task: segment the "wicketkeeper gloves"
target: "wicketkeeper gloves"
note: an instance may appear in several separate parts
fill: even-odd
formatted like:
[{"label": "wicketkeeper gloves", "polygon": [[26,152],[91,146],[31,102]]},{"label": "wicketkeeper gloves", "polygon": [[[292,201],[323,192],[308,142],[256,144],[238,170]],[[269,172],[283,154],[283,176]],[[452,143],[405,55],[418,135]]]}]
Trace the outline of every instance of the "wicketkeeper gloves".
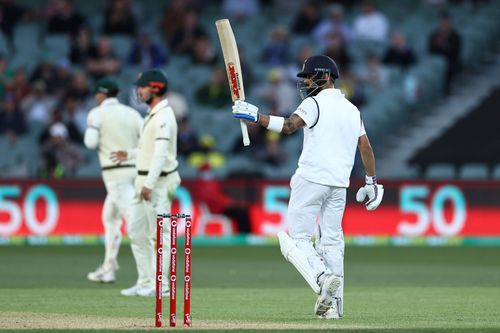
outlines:
[{"label": "wicketkeeper gloves", "polygon": [[359,202],[363,202],[367,196],[369,201],[365,202],[366,208],[368,211],[374,210],[378,207],[381,202],[383,198],[384,190],[383,185],[377,184],[376,176],[365,176],[365,182],[366,182],[365,186],[359,189],[356,195],[356,200]]},{"label": "wicketkeeper gloves", "polygon": [[254,122],[254,123],[258,122],[259,118],[258,107],[252,104],[242,101],[235,101],[233,106],[232,108],[233,116],[236,118],[242,119]]}]

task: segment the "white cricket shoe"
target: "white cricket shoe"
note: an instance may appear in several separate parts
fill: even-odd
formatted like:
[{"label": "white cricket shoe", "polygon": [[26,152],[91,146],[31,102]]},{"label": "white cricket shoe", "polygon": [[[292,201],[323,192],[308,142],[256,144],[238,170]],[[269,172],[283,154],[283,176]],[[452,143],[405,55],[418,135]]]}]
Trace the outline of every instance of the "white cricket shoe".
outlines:
[{"label": "white cricket shoe", "polygon": [[87,277],[89,281],[100,283],[112,283],[116,281],[116,270],[114,269],[107,269],[102,265],[95,270],[96,271],[90,272],[88,273]]},{"label": "white cricket shoe", "polygon": [[[323,316],[328,310],[334,302],[334,297],[341,283],[341,279],[337,276],[332,274],[328,274],[325,278],[322,284],[320,294],[317,299],[314,310],[317,316]],[[336,312],[338,313],[337,307],[335,303]]]},{"label": "white cricket shoe", "polygon": [[334,300],[331,305],[326,312],[322,315],[318,316],[318,318],[323,319],[332,320],[336,320],[340,319],[340,317],[338,309],[337,299],[334,299]]},{"label": "white cricket shoe", "polygon": [[[126,296],[135,296],[150,297],[154,297],[156,294],[156,288],[153,288],[144,286],[140,286],[136,284],[130,288],[125,289],[121,290],[121,295]],[[170,295],[168,287],[162,289],[162,296],[167,297]]]}]

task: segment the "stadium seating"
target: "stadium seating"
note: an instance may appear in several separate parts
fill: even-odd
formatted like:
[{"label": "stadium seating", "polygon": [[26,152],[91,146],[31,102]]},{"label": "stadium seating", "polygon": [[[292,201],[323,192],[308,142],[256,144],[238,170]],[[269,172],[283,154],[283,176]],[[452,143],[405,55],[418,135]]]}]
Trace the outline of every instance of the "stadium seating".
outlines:
[{"label": "stadium seating", "polygon": [[[367,90],[368,102],[360,108],[365,122],[370,124],[369,132],[372,143],[380,150],[388,132],[393,131],[408,119],[410,106],[424,113],[440,97],[445,63],[442,58],[430,55],[427,51],[428,35],[437,27],[438,9],[421,1],[412,1],[402,6],[398,0],[382,0],[377,2],[377,7],[389,18],[391,31],[401,31],[406,34],[409,43],[417,53],[418,62],[407,74],[390,68],[390,82],[384,90],[379,92]],[[198,105],[195,99],[195,90],[210,80],[212,70],[210,66],[193,65],[189,57],[184,55],[168,54],[169,63],[163,68],[170,78],[169,83],[172,89],[185,95],[190,106],[189,115],[193,128],[198,135],[211,134],[216,138],[216,148],[227,157],[227,165],[220,171],[220,176],[227,176],[243,164],[251,167],[252,163],[239,156],[231,155],[231,149],[240,137],[239,127],[226,110],[217,110]],[[36,21],[20,22],[15,28],[13,39],[15,53],[11,54],[4,36],[0,35],[0,53],[8,54],[11,68],[25,67],[30,75],[41,59],[57,60],[68,56],[71,41],[67,35],[44,34],[44,23]],[[492,1],[482,5],[471,15],[471,7],[468,2],[457,4],[451,3],[446,7],[463,39],[463,60],[469,64],[477,63],[478,53],[488,52],[500,29],[500,3]],[[267,5],[262,5],[262,14],[251,17],[232,26],[244,51],[246,61],[253,73],[256,83],[253,89],[246,89],[247,99],[260,102],[255,92],[264,82],[270,66],[260,63],[262,48],[272,28],[280,25],[289,26],[293,20],[293,15],[278,15]],[[165,3],[152,0],[140,1],[142,23],[140,29],[146,28],[155,40],[162,41],[162,35],[157,29]],[[265,168],[263,172],[269,177],[287,178],[295,166],[301,146],[301,134],[284,139],[281,143],[291,162],[279,168]],[[379,56],[383,55],[390,41],[374,42],[354,40],[348,49],[354,61],[352,65],[355,70],[363,63],[367,52],[373,52]],[[104,3],[92,1],[76,1],[75,4],[90,24],[95,40],[100,34],[103,21]],[[222,18],[220,10],[214,3],[203,4],[200,14],[201,24],[214,43],[215,50],[220,53],[213,21]],[[115,35],[111,37],[114,52],[125,62],[135,39],[128,36]],[[316,53],[321,51],[310,37],[290,34],[291,59],[295,58],[301,46],[310,45]],[[122,87],[130,87],[142,68],[124,65],[122,71],[116,78]],[[78,177],[100,177],[96,154],[86,155],[88,160],[78,173]],[[404,81],[409,75],[417,81],[420,95],[416,103],[408,101],[404,87]],[[32,131],[22,140],[24,147],[38,155],[37,140],[41,126],[31,125]],[[426,177],[453,177],[456,173],[447,167],[442,168],[438,165],[431,165],[425,173]],[[458,173],[459,177],[472,178],[485,176],[477,169],[464,166]],[[350,23],[360,11],[360,4],[354,3],[345,14],[345,20]],[[184,160],[180,162],[186,177],[196,177],[196,171],[188,168]],[[129,89],[122,89],[121,99],[127,102]],[[19,0],[19,4],[31,7],[34,2],[27,0]],[[417,169],[409,169],[407,176],[414,177],[419,173]],[[32,168],[29,173],[34,177],[36,170]],[[5,159],[1,159],[0,168],[5,164]],[[217,66],[222,64],[221,58]]]},{"label": "stadium seating", "polygon": [[459,171],[459,178],[464,179],[487,179],[489,176],[489,169],[487,165],[485,164],[474,163],[474,164],[470,163],[472,164],[466,164],[461,167]]}]

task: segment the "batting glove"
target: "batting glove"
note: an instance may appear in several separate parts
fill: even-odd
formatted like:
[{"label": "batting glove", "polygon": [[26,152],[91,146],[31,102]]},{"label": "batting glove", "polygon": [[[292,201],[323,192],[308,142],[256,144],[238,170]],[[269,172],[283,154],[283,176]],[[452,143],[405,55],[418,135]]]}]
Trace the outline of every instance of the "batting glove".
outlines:
[{"label": "batting glove", "polygon": [[258,107],[252,104],[242,101],[235,101],[233,106],[232,108],[233,116],[236,118],[242,119],[254,122],[254,123],[258,122],[259,118]]},{"label": "batting glove", "polygon": [[359,202],[363,202],[367,196],[369,201],[365,202],[366,208],[368,211],[374,210],[378,207],[382,200],[383,199],[384,191],[383,185],[377,184],[376,176],[365,176],[365,182],[366,182],[365,186],[359,189],[356,195],[356,200]]}]

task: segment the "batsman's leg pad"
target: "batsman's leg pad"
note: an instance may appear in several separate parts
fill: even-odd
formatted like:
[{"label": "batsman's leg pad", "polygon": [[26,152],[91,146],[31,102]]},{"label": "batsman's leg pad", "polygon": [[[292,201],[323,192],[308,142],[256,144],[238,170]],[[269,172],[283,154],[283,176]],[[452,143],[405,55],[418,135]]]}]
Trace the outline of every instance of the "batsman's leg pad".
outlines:
[{"label": "batsman's leg pad", "polygon": [[317,282],[317,276],[324,271],[315,272],[313,268],[309,262],[307,254],[303,251],[297,247],[296,243],[293,239],[289,237],[287,233],[283,232],[279,232],[278,237],[281,251],[286,260],[290,262],[296,268],[313,290],[316,294],[320,294],[320,287]]}]

